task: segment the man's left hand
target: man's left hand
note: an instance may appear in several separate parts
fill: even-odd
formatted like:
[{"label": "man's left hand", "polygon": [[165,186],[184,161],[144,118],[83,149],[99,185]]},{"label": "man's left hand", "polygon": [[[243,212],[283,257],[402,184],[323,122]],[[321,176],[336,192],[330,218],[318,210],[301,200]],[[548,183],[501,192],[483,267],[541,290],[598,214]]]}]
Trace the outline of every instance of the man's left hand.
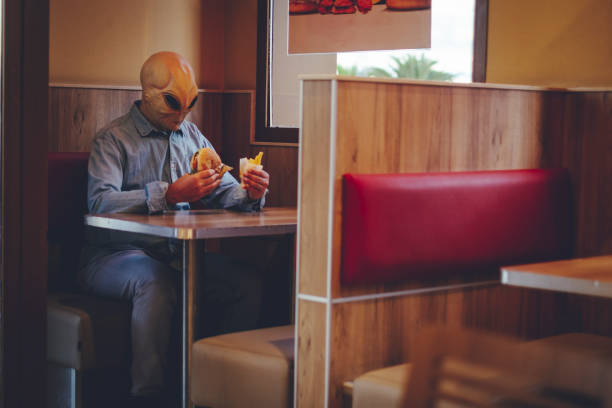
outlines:
[{"label": "man's left hand", "polygon": [[269,184],[269,175],[266,171],[262,170],[251,169],[247,173],[243,175],[243,183],[246,189],[247,189],[248,197],[253,200],[259,199],[264,196],[265,193]]}]

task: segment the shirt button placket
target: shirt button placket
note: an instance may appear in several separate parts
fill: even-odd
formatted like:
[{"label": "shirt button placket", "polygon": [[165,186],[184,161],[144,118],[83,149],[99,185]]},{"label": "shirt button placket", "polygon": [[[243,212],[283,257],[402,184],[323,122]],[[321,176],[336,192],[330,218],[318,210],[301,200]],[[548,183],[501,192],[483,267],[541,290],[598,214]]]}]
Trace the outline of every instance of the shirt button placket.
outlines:
[{"label": "shirt button placket", "polygon": [[177,169],[177,164],[175,159],[176,155],[174,154],[173,153],[173,147],[175,143],[175,137],[174,132],[173,132],[170,137],[170,149],[169,147],[170,155],[170,166],[172,182],[176,181],[177,178],[178,180]]},{"label": "shirt button placket", "polygon": [[171,172],[172,182],[176,181],[177,177],[176,167],[176,163],[172,158],[171,160]]}]

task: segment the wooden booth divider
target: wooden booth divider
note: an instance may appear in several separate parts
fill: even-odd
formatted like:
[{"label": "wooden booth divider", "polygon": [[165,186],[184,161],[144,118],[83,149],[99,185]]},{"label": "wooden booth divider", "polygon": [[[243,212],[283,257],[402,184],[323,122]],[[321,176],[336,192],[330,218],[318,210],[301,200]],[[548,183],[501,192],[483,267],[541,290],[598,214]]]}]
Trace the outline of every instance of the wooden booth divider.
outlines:
[{"label": "wooden booth divider", "polygon": [[474,327],[530,339],[575,330],[612,335],[611,303],[548,292],[502,287],[497,280],[475,280],[457,276],[444,282],[419,282],[350,286],[342,285],[340,260],[342,215],[342,176],[346,173],[397,173],[565,167],[569,170],[575,199],[575,256],[583,256],[612,253],[612,213],[608,210],[612,197],[612,93],[608,90],[573,90],[479,84],[456,84],[416,81],[363,79],[332,76],[309,76],[302,79],[302,121],[301,126],[298,239],[296,382],[296,402],[298,407],[338,407],[342,405],[342,384],[370,370],[411,360],[415,336],[420,328],[432,323],[453,327]]}]

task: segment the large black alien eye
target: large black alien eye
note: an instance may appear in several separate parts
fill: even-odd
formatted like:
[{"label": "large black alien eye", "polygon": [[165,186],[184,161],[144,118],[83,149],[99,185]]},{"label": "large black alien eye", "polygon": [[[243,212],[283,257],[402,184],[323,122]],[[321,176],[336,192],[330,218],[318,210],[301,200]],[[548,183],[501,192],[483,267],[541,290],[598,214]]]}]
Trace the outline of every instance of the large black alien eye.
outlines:
[{"label": "large black alien eye", "polygon": [[193,107],[195,104],[198,98],[197,94],[196,96],[191,103],[188,108],[189,109],[193,108]]},{"label": "large black alien eye", "polygon": [[169,94],[164,94],[164,97],[167,104],[170,108],[176,111],[179,111],[181,107],[179,102],[171,95]]}]

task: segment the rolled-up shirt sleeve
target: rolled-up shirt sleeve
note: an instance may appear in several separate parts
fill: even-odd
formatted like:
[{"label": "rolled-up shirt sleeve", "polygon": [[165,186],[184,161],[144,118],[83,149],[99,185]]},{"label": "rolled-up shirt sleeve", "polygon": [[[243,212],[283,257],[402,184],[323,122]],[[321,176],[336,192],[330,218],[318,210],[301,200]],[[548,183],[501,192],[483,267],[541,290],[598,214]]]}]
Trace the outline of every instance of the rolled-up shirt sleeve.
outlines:
[{"label": "rolled-up shirt sleeve", "polygon": [[88,208],[91,213],[115,213],[120,212],[143,213],[152,213],[159,212],[167,208],[165,196],[169,183],[158,181],[147,184],[144,189],[138,189],[122,191],[124,158],[121,150],[109,131],[98,135],[94,140],[88,166]]}]

